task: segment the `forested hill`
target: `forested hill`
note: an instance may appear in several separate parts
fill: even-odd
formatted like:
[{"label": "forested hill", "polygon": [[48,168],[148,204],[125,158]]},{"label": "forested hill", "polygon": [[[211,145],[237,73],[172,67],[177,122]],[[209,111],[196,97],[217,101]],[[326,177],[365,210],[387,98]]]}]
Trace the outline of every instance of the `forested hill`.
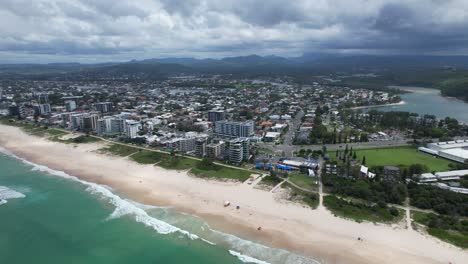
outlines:
[{"label": "forested hill", "polygon": [[446,96],[455,97],[464,100],[468,102],[468,73],[464,76],[463,76],[456,78],[451,78],[440,82],[437,86],[441,91],[442,95]]},{"label": "forested hill", "polygon": [[359,88],[380,89],[390,85],[407,85],[440,88],[443,95],[456,97],[468,101],[468,56],[402,56],[362,55],[314,54],[305,54],[301,57],[289,58],[274,56],[261,56],[255,55],[214,59],[175,58],[151,59],[136,61],[91,64],[69,63],[34,64],[0,64],[0,79],[68,80],[160,80],[172,76],[186,74],[219,74],[230,75],[234,77],[251,77],[288,75],[295,78],[297,82],[306,83],[325,80],[317,76],[327,76],[334,80],[329,84]]}]

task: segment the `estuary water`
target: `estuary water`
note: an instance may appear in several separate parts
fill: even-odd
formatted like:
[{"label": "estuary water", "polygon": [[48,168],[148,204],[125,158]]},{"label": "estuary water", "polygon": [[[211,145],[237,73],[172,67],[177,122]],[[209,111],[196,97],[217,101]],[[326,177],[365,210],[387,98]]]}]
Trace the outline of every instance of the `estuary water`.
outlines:
[{"label": "estuary water", "polygon": [[403,111],[417,113],[421,115],[428,114],[434,115],[438,118],[452,117],[461,122],[468,123],[468,103],[455,98],[445,97],[441,95],[439,90],[430,88],[421,87],[399,86],[389,86],[392,88],[396,88],[411,92],[406,94],[402,94],[401,98],[406,103],[402,104],[370,108],[364,110],[373,109],[384,111]]},{"label": "estuary water", "polygon": [[0,147],[0,263],[22,263],[49,264],[78,263],[82,264],[155,263],[167,264],[174,263],[225,263],[229,264],[242,263],[319,263],[313,260],[296,255],[284,250],[271,248],[227,234],[213,230],[202,219],[180,213],[172,209],[142,205],[123,198],[115,193],[108,187],[82,181],[70,175],[22,160]]}]

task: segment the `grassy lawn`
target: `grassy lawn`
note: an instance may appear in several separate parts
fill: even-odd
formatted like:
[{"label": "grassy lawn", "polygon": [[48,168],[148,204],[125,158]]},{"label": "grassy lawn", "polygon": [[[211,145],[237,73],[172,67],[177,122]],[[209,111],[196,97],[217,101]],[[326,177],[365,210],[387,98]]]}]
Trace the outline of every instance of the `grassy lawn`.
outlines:
[{"label": "grassy lawn", "polygon": [[99,149],[99,152],[120,156],[124,157],[136,152],[140,150],[138,149],[133,147],[117,144],[110,144],[112,145]]},{"label": "grassy lawn", "polygon": [[198,161],[197,160],[181,157],[174,157],[169,155],[165,155],[157,165],[158,166],[168,169],[179,170],[187,170],[192,168],[196,165]]},{"label": "grassy lawn", "polygon": [[36,125],[20,121],[18,121],[11,119],[4,118],[0,118],[0,123],[6,125],[18,127],[29,134],[35,135],[38,136],[44,136],[48,135],[57,136],[68,134],[68,132],[57,129],[52,128],[48,128],[38,125]]},{"label": "grassy lawn", "polygon": [[23,122],[12,119],[4,118],[0,118],[0,123],[11,126],[15,126],[21,128],[25,130],[29,130],[34,129],[39,127],[28,123],[23,123]]},{"label": "grassy lawn", "polygon": [[70,133],[61,130],[55,129],[51,128],[53,129],[47,129],[46,133],[52,135],[56,136],[59,136],[68,134]]},{"label": "grassy lawn", "polygon": [[141,164],[153,164],[161,160],[163,156],[169,156],[166,154],[160,153],[152,151],[144,150],[130,156],[131,159]]},{"label": "grassy lawn", "polygon": [[243,182],[249,178],[251,173],[247,171],[243,170],[225,167],[213,164],[213,166],[209,168],[201,168],[199,165],[200,161],[184,157],[176,156],[170,156],[172,155],[147,150],[143,150],[123,145],[113,144],[108,147],[100,149],[100,152],[121,156],[127,156],[132,154],[129,158],[140,164],[153,164],[158,163],[155,165],[166,169],[177,170],[190,170],[190,173],[197,177],[219,179],[229,179]]},{"label": "grassy lawn", "polygon": [[403,217],[403,213],[399,210],[394,208],[399,215],[393,215],[388,208],[381,208],[377,206],[371,206],[361,203],[346,201],[335,196],[331,195],[326,195],[328,196],[324,196],[323,204],[334,214],[341,217],[354,220],[358,222],[366,221],[375,222],[395,222],[399,220]]},{"label": "grassy lawn", "polygon": [[206,169],[202,169],[197,166],[193,167],[189,172],[198,177],[204,178],[221,179],[227,179],[242,182],[246,181],[250,176],[251,173],[247,171],[230,168],[225,167],[217,165],[215,165],[213,169],[208,170]]},{"label": "grassy lawn", "polygon": [[89,143],[93,143],[101,141],[101,139],[94,137],[83,135],[78,136],[78,137],[66,139],[62,139],[61,140],[60,135],[59,135],[49,138],[49,140],[62,143],[69,144],[74,144]]},{"label": "grassy lawn", "polygon": [[452,217],[436,215],[431,213],[427,213],[412,211],[411,214],[413,220],[418,223],[425,226],[428,233],[433,236],[462,248],[468,248],[468,220],[463,220],[452,218]]},{"label": "grassy lawn", "polygon": [[307,176],[300,173],[291,173],[288,178],[290,181],[299,186],[305,189],[311,190],[313,191],[318,189],[318,185],[314,182],[316,182],[316,178]]},{"label": "grassy lawn", "polygon": [[430,214],[429,213],[425,213],[416,211],[411,211],[411,218],[416,222],[423,225],[427,225],[428,221],[430,220],[429,217]]},{"label": "grassy lawn", "polygon": [[[398,147],[396,148],[384,148],[376,149],[356,150],[357,158],[358,161],[362,161],[363,156],[367,157],[366,158],[366,166],[372,167],[373,166],[380,166],[391,165],[395,166],[402,165],[423,164],[428,166],[431,171],[443,171],[449,169],[448,164],[452,163],[447,160],[431,156],[417,151],[417,149],[412,147]],[[335,158],[335,152],[330,152],[330,156],[333,161]]]},{"label": "grassy lawn", "polygon": [[284,180],[278,177],[270,176],[266,176],[265,178],[264,176],[260,183],[261,184],[262,184],[274,187],[275,186]]},{"label": "grassy lawn", "polygon": [[258,150],[259,154],[273,154],[273,151],[269,149],[265,148],[259,148]]},{"label": "grassy lawn", "polygon": [[285,188],[290,190],[291,191],[290,195],[289,200],[303,203],[314,209],[319,205],[319,199],[318,194],[314,193],[308,193],[301,190],[295,187],[287,182],[286,182],[281,185],[281,188]]}]

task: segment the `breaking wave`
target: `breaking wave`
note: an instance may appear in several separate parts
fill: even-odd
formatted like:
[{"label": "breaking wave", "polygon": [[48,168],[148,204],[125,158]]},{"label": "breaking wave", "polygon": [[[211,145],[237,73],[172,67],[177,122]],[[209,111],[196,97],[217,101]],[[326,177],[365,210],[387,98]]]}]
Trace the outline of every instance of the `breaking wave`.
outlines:
[{"label": "breaking wave", "polygon": [[24,198],[25,196],[24,194],[4,186],[0,186],[0,205],[5,204],[7,203],[9,199],[13,199]]},{"label": "breaking wave", "polygon": [[248,263],[266,264],[270,264],[268,262],[262,261],[249,256],[243,255],[241,253],[231,250],[229,250],[229,253],[234,256],[236,257],[243,262]]},{"label": "breaking wave", "polygon": [[[233,235],[213,230],[204,222],[199,229],[211,234],[204,238],[151,216],[147,212],[155,209],[160,210],[167,210],[171,208],[153,206],[142,204],[129,200],[123,198],[113,193],[110,187],[85,181],[61,171],[55,170],[43,165],[36,164],[19,157],[7,150],[0,147],[0,152],[17,159],[28,165],[32,166],[32,171],[38,171],[61,177],[85,185],[87,191],[104,199],[116,207],[107,220],[117,219],[123,216],[134,216],[134,220],[153,229],[160,234],[165,234],[180,233],[192,240],[199,240],[211,245],[217,245],[227,248],[230,254],[234,256],[243,262],[248,263],[266,264],[273,263],[287,263],[316,264],[320,262],[294,254],[285,250],[272,248],[247,240],[238,237]],[[4,203],[1,194],[2,187],[0,185],[0,205]],[[260,258],[270,261],[269,262],[257,259]],[[257,258],[252,257],[247,255],[255,255]],[[16,192],[18,196],[23,194]]]}]

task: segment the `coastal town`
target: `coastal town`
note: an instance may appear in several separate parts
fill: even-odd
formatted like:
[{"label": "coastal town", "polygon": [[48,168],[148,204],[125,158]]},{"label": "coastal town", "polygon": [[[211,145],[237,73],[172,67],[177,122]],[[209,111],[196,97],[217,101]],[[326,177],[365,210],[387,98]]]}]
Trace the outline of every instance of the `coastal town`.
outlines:
[{"label": "coastal town", "polygon": [[218,75],[189,76],[179,75],[163,81],[126,82],[121,80],[95,82],[3,81],[0,91],[1,120],[3,124],[18,126],[35,136],[46,136],[50,141],[75,144],[107,142],[108,146],[97,151],[129,158],[141,164],[153,164],[169,169],[188,170],[193,176],[215,180],[239,181],[252,187],[274,193],[288,189],[287,200],[305,205],[313,209],[324,206],[337,216],[352,220],[402,224],[405,229],[448,230],[435,236],[465,248],[466,231],[462,227],[468,214],[467,202],[468,196],[468,126],[452,118],[438,119],[434,116],[400,112],[383,112],[374,110],[373,106],[389,105],[403,103],[396,89],[359,89],[316,82],[306,85],[297,83],[289,77],[241,79]]},{"label": "coastal town", "polygon": [[433,1],[423,0],[319,0],[284,1],[237,0],[1,0],[0,14],[0,264],[129,264],[248,264],[468,264],[468,30],[468,0]]}]

